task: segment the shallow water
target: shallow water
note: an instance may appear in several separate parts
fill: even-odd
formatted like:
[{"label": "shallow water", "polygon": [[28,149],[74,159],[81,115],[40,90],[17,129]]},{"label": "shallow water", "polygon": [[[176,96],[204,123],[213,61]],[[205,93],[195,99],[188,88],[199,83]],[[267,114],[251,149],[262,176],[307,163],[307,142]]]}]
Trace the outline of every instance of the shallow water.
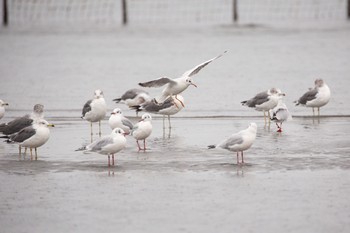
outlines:
[{"label": "shallow water", "polygon": [[[89,232],[118,230],[124,232],[212,232],[220,228],[221,233],[239,229],[243,232],[257,231],[262,229],[266,232],[284,231],[289,232],[347,232],[349,228],[350,207],[347,196],[350,191],[349,129],[348,118],[321,118],[315,121],[311,118],[297,118],[285,124],[284,132],[278,134],[274,125],[264,127],[263,118],[247,118],[173,118],[170,138],[168,129],[163,132],[161,119],[157,118],[153,121],[154,131],[147,142],[149,150],[145,152],[138,152],[135,141],[128,136],[128,147],[116,156],[117,166],[108,169],[106,156],[94,154],[86,154],[74,151],[89,140],[89,124],[81,121],[56,121],[49,142],[39,150],[39,161],[30,161],[30,155],[19,158],[16,145],[0,145],[0,156],[1,203],[0,208],[2,229],[7,232],[27,232],[28,230],[38,232]],[[218,142],[232,133],[247,127],[250,122],[256,122],[258,126],[258,136],[252,148],[245,153],[245,166],[236,165],[235,154],[224,150],[208,150],[207,145]],[[103,132],[109,131],[104,123]]]}]

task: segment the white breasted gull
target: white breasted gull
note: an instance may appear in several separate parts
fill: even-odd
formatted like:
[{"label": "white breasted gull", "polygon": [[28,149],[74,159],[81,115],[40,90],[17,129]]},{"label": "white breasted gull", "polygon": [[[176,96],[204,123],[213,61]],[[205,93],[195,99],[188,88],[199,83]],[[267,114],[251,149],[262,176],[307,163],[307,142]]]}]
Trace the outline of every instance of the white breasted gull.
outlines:
[{"label": "white breasted gull", "polygon": [[230,151],[237,152],[237,164],[240,164],[239,159],[239,152],[241,152],[241,161],[242,165],[244,163],[243,152],[244,151],[250,148],[255,140],[257,132],[257,127],[256,123],[250,123],[249,127],[247,129],[239,131],[239,132],[232,135],[220,143],[216,145],[212,145],[208,146],[209,149],[218,148],[225,149]]},{"label": "white breasted gull", "polygon": [[132,128],[133,128],[133,124],[129,119],[124,116],[121,110],[122,109],[116,108],[112,111],[110,118],[109,119],[109,124],[111,128],[111,129],[120,128],[124,130],[126,134],[129,134]]},{"label": "white breasted gull", "polygon": [[[85,154],[87,152],[95,152],[104,155],[108,155],[108,166],[114,166],[115,161],[114,159],[114,155],[122,150],[126,147],[126,143],[125,132],[120,128],[116,128],[112,130],[111,134],[103,137],[84,147],[77,150],[75,151],[79,151],[84,150]],[[111,158],[109,157],[112,157],[112,165],[110,161]]]},{"label": "white breasted gull", "polygon": [[331,92],[329,87],[328,86],[323,80],[324,79],[316,79],[315,82],[315,87],[311,89],[305,93],[296,101],[295,100],[296,105],[303,105],[307,107],[312,107],[313,113],[314,116],[315,114],[315,108],[319,109],[318,110],[318,117],[320,114],[320,107],[322,107],[326,105],[329,101],[331,96]]},{"label": "white breasted gull", "polygon": [[103,91],[99,90],[95,90],[94,94],[94,98],[86,102],[83,108],[82,112],[82,116],[81,118],[86,120],[90,122],[91,134],[91,143],[93,140],[93,132],[92,123],[95,122],[99,122],[99,135],[101,138],[101,121],[105,118],[107,111],[107,106],[104,98]]},{"label": "white breasted gull", "polygon": [[[142,150],[146,151],[146,138],[147,138],[151,135],[152,131],[152,124],[151,122],[152,118],[150,114],[146,113],[144,114],[143,114],[140,121],[136,124],[134,126],[131,132],[131,136],[133,136],[136,140],[139,151]],[[139,144],[139,140],[143,140],[144,147],[142,149]]]},{"label": "white breasted gull", "polygon": [[0,100],[0,119],[2,119],[4,117],[5,113],[6,109],[5,111],[5,106],[6,106],[10,105],[2,100]]}]

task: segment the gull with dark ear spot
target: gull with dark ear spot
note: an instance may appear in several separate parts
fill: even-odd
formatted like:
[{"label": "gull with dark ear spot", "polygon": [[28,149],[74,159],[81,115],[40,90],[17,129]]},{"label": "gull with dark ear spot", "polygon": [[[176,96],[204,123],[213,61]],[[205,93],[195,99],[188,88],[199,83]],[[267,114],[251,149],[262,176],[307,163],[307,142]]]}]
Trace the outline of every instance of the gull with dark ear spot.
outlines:
[{"label": "gull with dark ear spot", "polygon": [[[143,114],[140,121],[136,124],[134,126],[131,132],[131,134],[136,140],[139,151],[141,150],[146,151],[146,138],[147,138],[151,135],[152,131],[152,126],[151,122],[152,118],[150,114],[146,113],[144,114]],[[139,140],[143,140],[144,147],[142,149],[139,144]]]},{"label": "gull with dark ear spot", "polygon": [[102,91],[98,89],[94,93],[94,98],[86,102],[83,108],[81,118],[86,120],[90,122],[91,134],[91,143],[93,140],[93,134],[92,123],[95,122],[99,122],[99,137],[101,137],[101,120],[105,118],[107,111],[107,106],[105,101],[104,96]]},{"label": "gull with dark ear spot", "polygon": [[30,148],[31,156],[31,160],[32,158],[32,149],[35,149],[35,160],[37,160],[37,148],[45,144],[48,140],[50,136],[50,131],[48,127],[54,127],[54,125],[50,124],[46,121],[46,120],[42,119],[36,122],[32,125],[24,128],[18,132],[14,134],[6,136],[0,137],[3,138],[7,138],[9,139],[5,142],[12,143],[17,143],[21,146],[26,148]]},{"label": "gull with dark ear spot", "polygon": [[296,105],[302,105],[308,107],[312,107],[313,112],[313,116],[315,116],[315,108],[319,109],[318,110],[318,116],[320,116],[320,107],[322,107],[326,105],[329,101],[331,96],[331,92],[329,87],[328,86],[323,80],[324,79],[316,79],[315,82],[315,88],[311,89],[305,93],[296,101],[295,100]]},{"label": "gull with dark ear spot", "polygon": [[2,119],[4,117],[5,113],[5,106],[6,106],[10,105],[2,100],[0,100],[0,119]]},{"label": "gull with dark ear spot", "polygon": [[243,151],[244,151],[250,148],[255,140],[257,132],[257,125],[254,123],[250,123],[249,127],[247,129],[239,131],[240,132],[231,135],[231,136],[220,143],[215,145],[209,145],[208,148],[209,149],[219,148],[228,150],[233,152],[237,152],[237,164],[240,164],[239,159],[239,151],[241,154],[241,163],[244,164]]},{"label": "gull with dark ear spot", "polygon": [[109,119],[109,124],[111,128],[111,129],[120,128],[124,130],[126,134],[129,134],[132,128],[133,128],[133,124],[129,119],[124,116],[121,110],[122,109],[116,108],[112,111],[110,118]]},{"label": "gull with dark ear spot", "polygon": [[217,56],[196,66],[193,68],[185,72],[181,77],[173,79],[166,77],[162,77],[158,79],[146,82],[140,83],[139,84],[140,86],[145,87],[160,87],[165,85],[167,86],[163,89],[162,94],[160,97],[156,98],[156,102],[161,103],[163,103],[169,96],[173,96],[174,95],[176,99],[178,97],[176,96],[185,90],[191,85],[197,87],[197,85],[193,83],[192,76],[196,75],[201,69],[202,69],[213,61],[219,58],[225,53],[228,51],[225,51],[224,53]]},{"label": "gull with dark ear spot", "polygon": [[[111,134],[103,137],[86,146],[81,148],[75,151],[82,151],[82,149],[85,153],[88,152],[95,152],[104,155],[108,155],[108,166],[114,166],[115,162],[114,155],[119,152],[125,148],[126,144],[125,131],[120,128],[116,128],[112,130]],[[112,157],[112,164],[110,160],[111,158],[109,157]]]}]

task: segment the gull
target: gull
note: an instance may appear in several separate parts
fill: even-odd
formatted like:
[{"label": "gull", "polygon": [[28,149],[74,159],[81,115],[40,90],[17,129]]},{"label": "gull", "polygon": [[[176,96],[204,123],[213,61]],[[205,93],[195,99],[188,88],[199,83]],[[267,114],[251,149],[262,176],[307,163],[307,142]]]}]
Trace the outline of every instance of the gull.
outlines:
[{"label": "gull", "polygon": [[120,128],[124,130],[126,134],[129,134],[131,129],[133,128],[133,124],[129,119],[124,116],[121,110],[122,109],[116,108],[112,111],[110,118],[109,119],[109,124],[111,128],[111,129]]},{"label": "gull", "polygon": [[35,160],[37,160],[37,148],[45,144],[48,140],[50,136],[50,132],[49,127],[54,127],[54,125],[53,124],[49,124],[46,120],[42,119],[40,119],[32,125],[24,128],[18,132],[14,134],[5,136],[2,136],[2,138],[7,138],[9,139],[5,142],[12,143],[17,143],[21,146],[25,147],[26,148],[30,148],[31,156],[31,160],[32,158],[32,149],[35,149]]},{"label": "gull", "polygon": [[91,143],[93,140],[93,134],[92,123],[95,122],[99,122],[99,135],[101,138],[101,120],[106,116],[107,108],[105,100],[103,95],[103,91],[99,90],[95,90],[94,95],[94,99],[88,100],[85,104],[82,111],[82,116],[81,118],[86,120],[90,122],[91,134]]},{"label": "gull", "polygon": [[[151,122],[152,118],[150,114],[146,113],[144,114],[143,114],[140,121],[136,124],[134,126],[131,132],[131,134],[136,140],[138,147],[139,151],[142,150],[146,151],[146,138],[149,137],[152,132],[152,126]],[[139,140],[143,140],[144,146],[144,148],[141,148],[139,144]]]},{"label": "gull", "polygon": [[118,98],[112,100],[117,102],[115,103],[123,103],[130,107],[142,104],[143,103],[151,100],[151,98],[147,92],[143,90],[134,88],[127,91],[119,98]]},{"label": "gull", "polygon": [[[185,72],[182,76],[178,78],[172,79],[168,77],[162,77],[158,79],[146,82],[140,83],[139,84],[140,86],[145,87],[160,87],[165,85],[167,86],[163,89],[162,94],[159,98],[156,99],[156,101],[161,103],[165,101],[169,96],[171,96],[175,95],[175,98],[177,98],[177,95],[181,93],[185,90],[191,85],[197,87],[197,85],[193,83],[193,81],[191,77],[198,73],[199,71],[213,61],[219,58],[225,53],[228,51],[225,51],[224,53],[217,56],[196,66],[193,68]],[[182,105],[184,106],[183,102]]]},{"label": "gull", "polygon": [[0,100],[0,119],[2,119],[4,117],[5,113],[5,106],[6,106],[10,105],[2,100]]},{"label": "gull", "polygon": [[240,164],[239,159],[239,152],[241,152],[242,164],[244,163],[243,155],[243,151],[244,151],[250,148],[255,140],[257,131],[257,127],[256,123],[250,123],[249,127],[247,129],[239,131],[240,132],[231,135],[231,136],[220,143],[216,145],[210,145],[209,144],[208,149],[219,148],[225,149],[230,151],[237,152],[237,164]]},{"label": "gull", "polygon": [[[266,116],[265,112],[267,111],[269,115],[269,110],[272,109],[277,106],[278,102],[278,100],[282,98],[285,94],[281,92],[281,90],[277,88],[272,88],[268,90],[257,94],[252,98],[248,100],[244,101],[241,102],[242,105],[247,106],[253,108],[258,111],[263,111],[265,124],[266,124]],[[268,119],[270,120],[270,116]]]},{"label": "gull", "polygon": [[137,112],[143,111],[151,113],[163,115],[163,128],[165,128],[165,121],[164,123],[165,116],[168,116],[169,128],[171,128],[170,115],[172,115],[176,114],[183,109],[184,105],[184,99],[181,95],[177,95],[176,99],[175,96],[168,97],[163,103],[159,104],[157,103],[153,100],[134,107],[132,108],[135,108]]},{"label": "gull", "polygon": [[[285,121],[292,119],[292,117],[287,107],[282,101],[283,100],[279,100],[277,106],[269,111],[270,113],[270,119],[276,123],[278,129],[277,132],[282,132],[282,123]],[[279,123],[281,124],[278,124]]]},{"label": "gull", "polygon": [[303,105],[307,107],[312,107],[313,113],[313,117],[315,114],[315,108],[319,109],[318,110],[318,116],[320,116],[320,107],[324,106],[325,105],[329,102],[331,96],[331,92],[329,87],[328,86],[323,80],[324,79],[316,79],[315,82],[315,87],[306,92],[304,95],[299,98],[299,100],[295,101],[296,105]]},{"label": "gull", "polygon": [[[33,108],[33,112],[22,117],[17,118],[7,123],[0,124],[0,133],[4,134],[5,135],[10,135],[14,134],[18,132],[24,128],[32,125],[42,119],[43,119],[44,115],[44,106],[41,104],[35,104]],[[19,145],[19,155],[21,155],[21,145]]]},{"label": "gull", "polygon": [[108,155],[108,167],[112,166],[111,165],[110,158],[111,155],[112,159],[112,165],[114,166],[115,162],[114,158],[114,154],[115,154],[122,150],[126,147],[126,142],[125,133],[123,129],[119,128],[116,128],[112,130],[111,134],[103,137],[84,147],[77,150],[76,151],[84,150],[84,152],[96,152],[103,155]]}]

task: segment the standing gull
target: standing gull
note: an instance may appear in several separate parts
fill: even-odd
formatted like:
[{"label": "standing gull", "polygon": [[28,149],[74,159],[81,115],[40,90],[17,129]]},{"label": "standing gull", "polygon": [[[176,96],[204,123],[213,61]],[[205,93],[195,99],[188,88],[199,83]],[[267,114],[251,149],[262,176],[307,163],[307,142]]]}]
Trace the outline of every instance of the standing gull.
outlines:
[{"label": "standing gull", "polygon": [[111,114],[110,118],[109,119],[109,124],[111,128],[112,129],[116,128],[120,128],[124,130],[126,134],[129,134],[131,129],[133,128],[133,124],[129,119],[124,116],[122,112],[119,108],[115,108]]},{"label": "standing gull", "polygon": [[123,103],[127,105],[129,107],[136,106],[151,100],[151,98],[147,92],[143,90],[134,88],[127,91],[119,98],[114,99],[112,100],[117,102],[115,103]]},{"label": "standing gull", "polygon": [[84,106],[82,112],[82,116],[81,118],[86,120],[90,122],[91,132],[91,143],[93,140],[93,132],[92,123],[95,122],[99,122],[99,135],[101,138],[101,120],[105,117],[107,112],[107,108],[105,100],[102,91],[98,89],[94,93],[94,99],[87,101]]},{"label": "standing gull", "polygon": [[[152,132],[152,126],[151,122],[152,118],[150,114],[146,113],[144,114],[143,114],[140,121],[136,124],[134,126],[131,132],[131,134],[136,140],[138,147],[139,151],[142,150],[146,151],[146,138],[149,137]],[[139,144],[139,140],[143,140],[144,148],[141,148]]]},{"label": "standing gull", "polygon": [[313,113],[315,116],[315,112],[314,108],[318,108],[318,116],[320,116],[320,107],[324,106],[325,105],[329,102],[331,96],[331,92],[327,84],[321,79],[316,79],[315,82],[315,87],[306,92],[304,95],[299,98],[299,100],[295,101],[296,105],[303,105],[307,107],[312,107]]},{"label": "standing gull", "polygon": [[169,124],[169,128],[171,128],[170,115],[172,115],[176,114],[183,109],[184,105],[184,99],[181,95],[177,95],[176,99],[175,96],[168,97],[163,103],[159,104],[157,103],[153,100],[137,106],[132,107],[135,108],[137,112],[143,111],[151,113],[163,115],[163,128],[165,128],[165,124],[164,119],[167,115]]},{"label": "standing gull", "polygon": [[5,113],[5,106],[6,106],[10,105],[2,100],[0,100],[0,119],[2,119],[4,117]]},{"label": "standing gull", "polygon": [[[280,91],[282,90],[276,88],[272,88],[268,90],[263,92],[259,93],[249,100],[243,101],[240,103],[243,105],[253,108],[258,111],[263,111],[265,124],[266,124],[266,116],[265,112],[267,111],[269,115],[269,110],[272,109],[277,106],[278,102],[278,100],[282,98],[282,97],[286,95]],[[270,120],[270,118],[267,119]]]},{"label": "standing gull", "polygon": [[278,129],[277,132],[282,132],[282,123],[285,121],[292,119],[292,117],[287,107],[282,101],[283,100],[279,100],[277,106],[269,111],[270,113],[270,119],[275,122]]},{"label": "standing gull", "polygon": [[48,127],[54,127],[54,125],[53,124],[49,124],[46,120],[42,119],[40,119],[32,125],[24,128],[17,133],[10,135],[1,137],[4,138],[8,138],[7,142],[10,143],[17,143],[21,146],[28,148],[30,148],[31,156],[31,160],[32,158],[32,149],[35,149],[35,160],[37,160],[37,148],[45,144],[48,140],[50,136],[50,131]]},{"label": "standing gull", "polygon": [[77,150],[77,151],[82,150],[86,152],[96,152],[100,154],[107,155],[108,155],[108,166],[110,167],[111,165],[110,160],[110,156],[112,156],[112,165],[114,166],[115,161],[114,158],[114,154],[119,152],[120,151],[125,148],[126,144],[125,131],[120,128],[114,128],[109,136],[105,136],[86,146]]},{"label": "standing gull", "polygon": [[242,164],[244,163],[243,152],[244,151],[250,148],[255,140],[257,131],[257,127],[256,123],[250,123],[249,127],[247,129],[239,131],[238,133],[231,135],[231,136],[220,143],[216,145],[212,145],[208,146],[208,149],[219,148],[225,149],[230,151],[237,152],[237,164],[239,164],[239,152],[241,152]]},{"label": "standing gull", "polygon": [[[158,79],[142,83],[139,83],[140,86],[147,87],[160,87],[165,85],[167,86],[163,89],[162,94],[159,98],[156,99],[156,101],[161,103],[165,101],[168,97],[169,96],[175,95],[175,98],[177,98],[177,94],[179,94],[185,90],[191,85],[198,87],[193,82],[192,78],[191,77],[198,73],[200,70],[216,59],[221,57],[224,54],[220,54],[220,55],[202,63],[187,71],[180,77],[175,79],[173,79],[166,77],[162,77]],[[227,51],[223,52],[226,53]]]}]

